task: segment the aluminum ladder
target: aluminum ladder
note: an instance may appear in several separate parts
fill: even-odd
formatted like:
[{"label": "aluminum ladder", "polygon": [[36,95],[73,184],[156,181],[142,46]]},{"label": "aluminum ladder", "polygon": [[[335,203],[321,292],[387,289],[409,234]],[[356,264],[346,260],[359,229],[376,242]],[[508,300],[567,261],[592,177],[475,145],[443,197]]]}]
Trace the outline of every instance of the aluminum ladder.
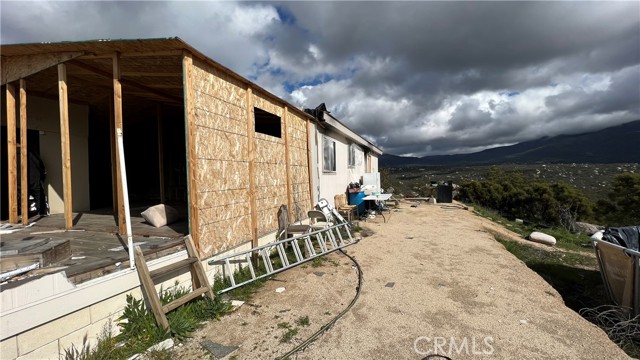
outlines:
[{"label": "aluminum ladder", "polygon": [[[353,239],[348,222],[335,225],[282,240],[271,242],[267,244],[212,260],[207,263],[211,265],[223,265],[223,272],[229,280],[230,285],[216,292],[218,295],[237,288],[259,279],[270,276],[308,261],[353,244],[357,241]],[[231,264],[237,264],[241,269],[244,264],[249,270],[251,278],[243,281],[237,281]],[[260,266],[260,259],[264,268],[264,273],[258,274],[252,262],[252,254],[257,252]],[[292,248],[295,259],[289,261],[286,251],[286,247]],[[281,263],[278,268],[272,261],[271,254],[276,254]],[[340,231],[345,231],[346,236]]]}]

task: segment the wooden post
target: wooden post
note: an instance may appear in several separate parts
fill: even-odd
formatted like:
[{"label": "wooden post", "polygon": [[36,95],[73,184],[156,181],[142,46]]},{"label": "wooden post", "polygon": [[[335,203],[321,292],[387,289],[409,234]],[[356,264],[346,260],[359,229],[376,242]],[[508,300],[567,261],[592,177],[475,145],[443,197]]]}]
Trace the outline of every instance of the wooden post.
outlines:
[{"label": "wooden post", "polygon": [[112,197],[113,213],[117,220],[118,219],[119,197],[118,186],[119,188],[118,174],[119,176],[119,166],[116,155],[116,132],[115,128],[114,105],[114,101],[108,101],[109,115],[110,146],[111,152],[111,164],[112,186]]},{"label": "wooden post", "polygon": [[162,114],[162,109],[161,104],[157,104],[157,131],[158,151],[159,183],[160,197],[160,201],[163,205],[165,202],[165,196],[164,167],[163,144],[163,137]]},{"label": "wooden post", "polygon": [[9,223],[18,223],[17,184],[17,169],[16,146],[16,113],[15,86],[10,83],[6,83],[6,90],[7,124],[7,149],[8,171],[8,189]]},{"label": "wooden post", "polygon": [[70,229],[73,227],[72,204],[71,164],[70,157],[69,119],[67,86],[66,79],[66,64],[58,64],[59,105],[60,111],[60,128],[62,159],[63,189],[64,209],[65,229]]},{"label": "wooden post", "polygon": [[306,127],[307,133],[307,147],[308,169],[308,173],[310,197],[310,208],[313,208],[315,204],[314,203],[313,179],[313,174],[312,151],[312,139],[311,135],[310,119],[307,119]]},{"label": "wooden post", "polygon": [[29,188],[28,179],[27,136],[27,114],[26,81],[21,78],[19,82],[20,86],[20,149],[21,159],[20,163],[21,173],[21,210],[22,224],[27,225],[29,220],[28,197],[28,192]]},{"label": "wooden post", "polygon": [[200,252],[199,221],[199,208],[197,187],[198,171],[196,148],[195,100],[193,90],[192,74],[193,60],[191,53],[185,52],[183,56],[184,102],[185,108],[186,143],[187,151],[187,164],[189,224],[189,230],[195,246]]},{"label": "wooden post", "polygon": [[[247,123],[248,145],[249,177],[249,199],[251,216],[252,248],[257,247],[258,243],[257,214],[256,186],[255,175],[256,148],[255,139],[255,123],[252,88],[248,86],[246,93],[246,103]],[[257,254],[254,254],[254,260],[257,259]]]},{"label": "wooden post", "polygon": [[286,175],[287,194],[287,198],[289,213],[289,219],[294,219],[294,212],[292,207],[293,203],[292,198],[292,192],[290,162],[290,150],[289,146],[288,125],[288,107],[284,106],[283,118],[283,122],[285,145],[285,153]]},{"label": "wooden post", "polygon": [[[118,129],[123,129],[122,95],[122,92],[120,80],[120,54],[116,52],[112,57],[113,69],[113,87],[114,101],[113,103],[114,125],[112,137],[115,145],[115,141]],[[117,211],[118,230],[119,234],[125,234],[126,232],[123,189],[120,164],[116,160],[115,147],[114,145],[112,152],[112,160],[114,160],[116,164],[116,169]]]}]

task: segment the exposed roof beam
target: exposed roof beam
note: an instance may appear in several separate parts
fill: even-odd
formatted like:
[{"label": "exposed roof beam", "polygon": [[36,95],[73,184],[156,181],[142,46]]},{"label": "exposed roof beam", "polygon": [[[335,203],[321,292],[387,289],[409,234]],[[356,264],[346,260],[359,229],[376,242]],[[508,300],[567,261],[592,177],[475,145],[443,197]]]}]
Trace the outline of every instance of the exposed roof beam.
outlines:
[{"label": "exposed roof beam", "polygon": [[[182,50],[164,50],[162,51],[135,52],[124,52],[120,54],[121,58],[132,57],[141,57],[164,56],[182,56]],[[80,57],[80,59],[110,59],[113,57],[113,53],[107,53],[105,54],[90,54]]]},{"label": "exposed roof beam", "polygon": [[[126,79],[121,79],[120,82],[124,85],[135,87],[139,89],[175,102],[183,102],[183,98],[170,94],[166,93],[160,90],[158,90],[146,85],[140,84],[134,81]],[[68,62],[73,65],[93,72],[106,78],[112,79],[112,75],[111,73],[76,60]]]},{"label": "exposed roof beam", "polygon": [[76,58],[84,54],[83,52],[62,52],[60,53],[48,53],[32,55],[18,56],[2,56],[1,63],[2,67],[1,74],[1,81],[2,85],[23,78],[74,58]]},{"label": "exposed roof beam", "polygon": [[126,72],[122,72],[121,74],[122,76],[135,77],[182,77],[182,73],[180,72]]}]

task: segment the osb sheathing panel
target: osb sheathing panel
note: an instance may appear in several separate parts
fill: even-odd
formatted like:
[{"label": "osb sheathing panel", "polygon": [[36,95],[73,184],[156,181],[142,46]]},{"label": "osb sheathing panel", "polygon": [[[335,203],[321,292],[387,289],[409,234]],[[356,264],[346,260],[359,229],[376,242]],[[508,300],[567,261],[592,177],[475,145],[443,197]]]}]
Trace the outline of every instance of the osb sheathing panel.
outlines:
[{"label": "osb sheathing panel", "polygon": [[258,221],[258,236],[261,236],[278,229],[277,211],[278,211],[280,205],[276,206],[278,207],[268,208],[263,210],[257,211]]},{"label": "osb sheathing panel", "polygon": [[294,148],[290,148],[290,165],[293,166],[303,166],[307,167],[307,163],[308,159],[306,148],[305,150]]},{"label": "osb sheathing panel", "polygon": [[264,193],[269,195],[262,197],[257,197],[256,202],[258,209],[265,209],[269,208],[278,207],[283,204],[286,204],[287,195],[286,191],[286,187],[273,187],[270,189],[264,188],[269,191]]},{"label": "osb sheathing panel", "polygon": [[196,131],[196,150],[197,158],[202,159],[235,161],[248,162],[248,144],[247,137],[236,134],[209,128],[198,126]]},{"label": "osb sheathing panel", "polygon": [[197,161],[197,179],[199,219],[198,229],[200,236],[200,248],[203,256],[208,256],[251,239],[250,220],[248,142],[246,116],[246,92],[244,85],[201,62],[194,61],[193,78],[195,102],[195,118],[196,126],[195,146]]},{"label": "osb sheathing panel", "polygon": [[231,220],[240,217],[249,215],[248,199],[241,201],[243,199],[238,199],[239,201],[235,203],[200,210],[200,221],[202,225],[207,225],[218,222]]},{"label": "osb sheathing panel", "polygon": [[296,184],[292,184],[292,192],[295,194],[306,193],[308,196],[309,188],[308,183],[300,183]]},{"label": "osb sheathing panel", "polygon": [[248,201],[249,197],[249,193],[248,189],[242,188],[244,189],[230,190],[216,190],[201,192],[199,195],[199,208],[209,208],[222,206],[236,203],[246,201]]},{"label": "osb sheathing panel", "polygon": [[291,176],[292,178],[291,183],[294,184],[306,184],[308,188],[308,169],[307,167],[299,166],[292,166],[290,169]]},{"label": "osb sheathing panel", "polygon": [[239,135],[246,136],[247,126],[246,121],[240,121],[217,114],[211,113],[205,110],[196,107],[195,113],[196,117],[196,126],[205,127]]},{"label": "osb sheathing panel", "polygon": [[[255,132],[256,156],[256,161],[254,165],[255,172],[256,202],[258,235],[265,234],[278,228],[277,217],[277,211],[280,205],[288,203],[287,186],[286,152],[283,122],[281,121],[281,132],[283,136],[279,138]],[[253,93],[253,106],[259,108],[282,118],[284,111],[283,107],[264,97],[259,93]]]},{"label": "osb sheathing panel", "polygon": [[215,190],[244,189],[248,189],[248,162],[223,161],[219,160],[198,159],[198,189],[201,193]]},{"label": "osb sheathing panel", "polygon": [[289,111],[288,122],[288,126],[290,138],[306,138],[306,121],[295,114]]},{"label": "osb sheathing panel", "polygon": [[[194,60],[193,78],[195,107],[197,172],[200,244],[203,256],[209,256],[251,239],[251,210],[249,198],[249,174],[246,89],[244,85],[198,60]],[[310,209],[308,176],[306,120],[289,111],[287,119],[287,134],[283,130],[281,138],[258,133],[254,133],[256,156],[254,166],[255,174],[257,224],[259,237],[277,229],[277,211],[281,204],[288,204],[286,155],[290,163],[289,170],[294,213],[300,215]],[[252,105],[281,117],[284,115],[284,107],[255,91],[252,97]],[[288,140],[289,154],[285,152],[285,134]]]},{"label": "osb sheathing panel", "polygon": [[256,139],[256,162],[258,163],[281,164],[285,164],[285,148],[284,144],[275,143],[258,139]]},{"label": "osb sheathing panel", "polygon": [[223,101],[237,106],[246,109],[246,90],[243,84],[224,73],[198,60],[194,59],[193,75],[194,87],[195,90],[215,97]]},{"label": "osb sheathing panel", "polygon": [[202,240],[206,242],[201,243],[202,255],[205,257],[215,254],[223,250],[228,249],[242,242],[246,240],[251,238],[251,234],[250,223],[250,216],[244,216],[233,219],[222,221],[205,225],[199,227]]},{"label": "osb sheathing panel", "polygon": [[261,109],[278,116],[282,118],[284,110],[281,104],[277,104],[263,96],[263,95],[256,91],[257,92],[253,92],[253,106]]},{"label": "osb sheathing panel", "polygon": [[307,127],[306,120],[291,112],[289,112],[287,120],[287,131],[288,137],[289,157],[292,199],[296,212],[298,208],[304,213],[313,208],[310,202],[309,187],[307,137]]}]

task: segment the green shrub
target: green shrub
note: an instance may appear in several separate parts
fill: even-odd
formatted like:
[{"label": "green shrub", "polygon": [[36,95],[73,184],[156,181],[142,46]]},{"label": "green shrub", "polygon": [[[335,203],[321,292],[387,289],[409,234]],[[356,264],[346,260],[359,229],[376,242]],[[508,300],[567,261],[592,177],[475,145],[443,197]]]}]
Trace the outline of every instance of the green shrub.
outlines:
[{"label": "green shrub", "polygon": [[551,183],[540,180],[526,178],[519,172],[507,173],[492,168],[486,180],[478,181],[472,181],[461,184],[459,195],[460,199],[488,208],[509,219],[520,218],[536,223],[541,223],[553,226],[561,226],[574,231],[575,221],[588,219],[593,216],[593,203],[581,192],[567,183]]},{"label": "green shrub", "polygon": [[596,209],[598,219],[609,226],[623,226],[640,225],[640,174],[630,173],[624,173],[617,176],[612,183],[610,193],[608,194],[609,200],[602,200],[598,201]]}]

